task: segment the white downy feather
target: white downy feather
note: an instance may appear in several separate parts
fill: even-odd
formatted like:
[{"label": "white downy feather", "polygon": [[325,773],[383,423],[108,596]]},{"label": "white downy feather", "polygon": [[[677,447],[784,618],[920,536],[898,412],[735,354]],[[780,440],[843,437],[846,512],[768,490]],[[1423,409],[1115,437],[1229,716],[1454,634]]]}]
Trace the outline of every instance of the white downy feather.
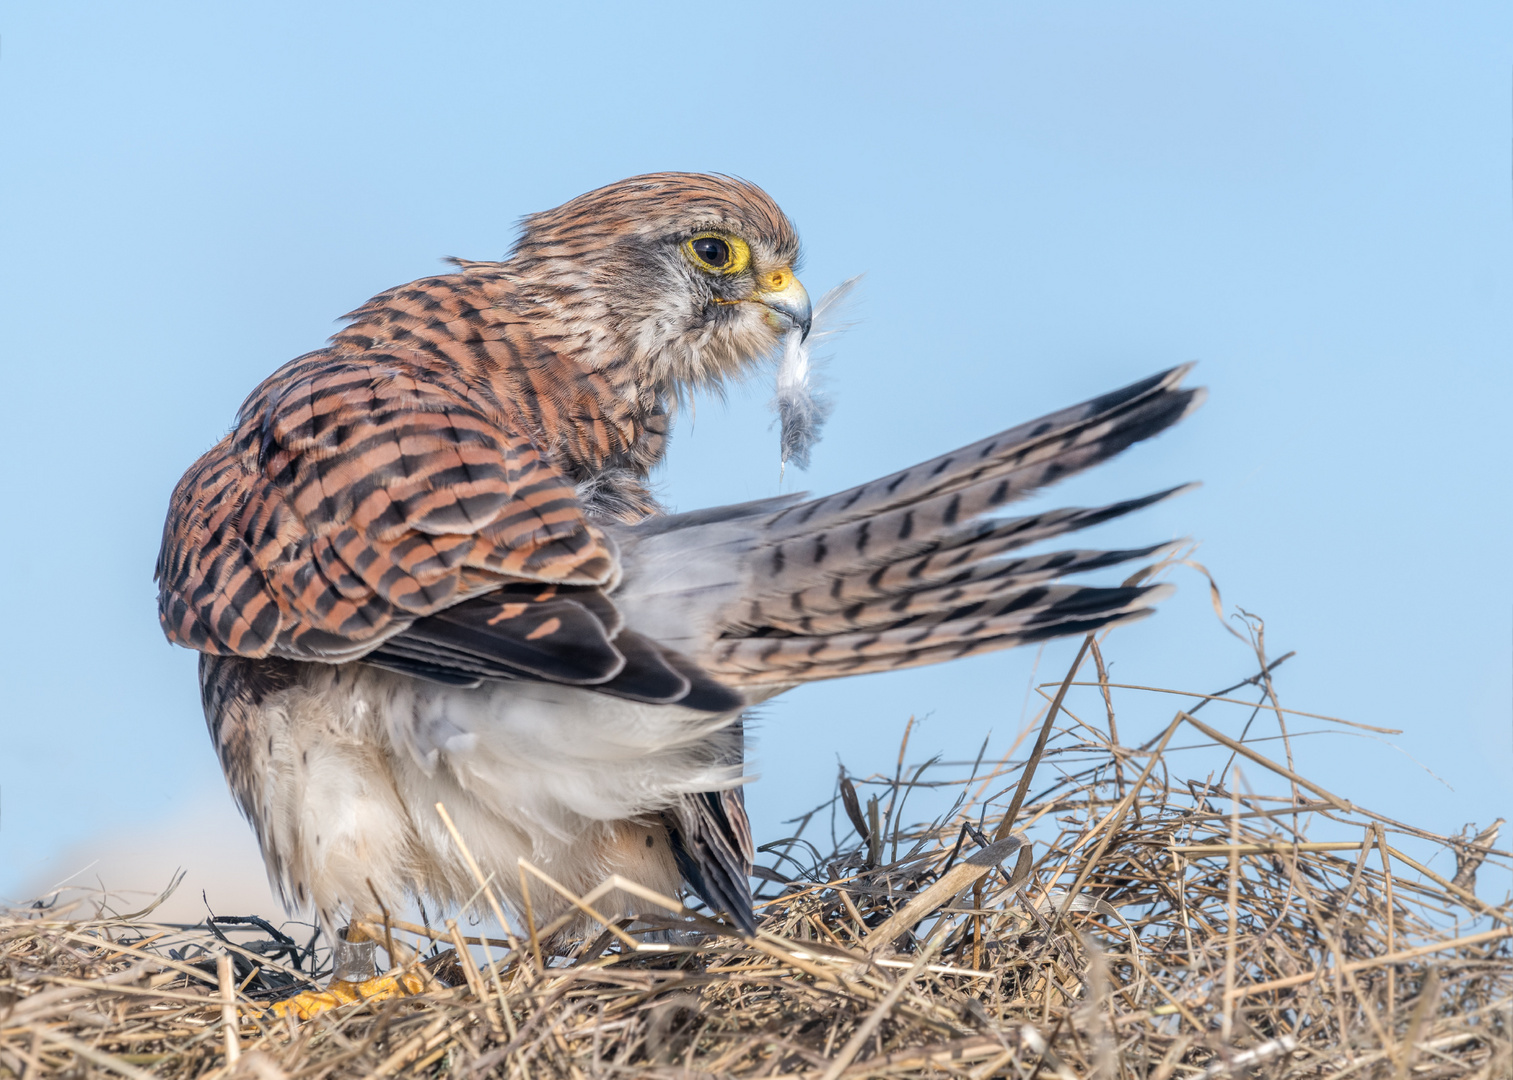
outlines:
[{"label": "white downy feather", "polygon": [[815,346],[851,325],[837,321],[841,307],[862,276],[858,274],[825,293],[813,310],[810,334],[804,339],[796,328],[786,335],[776,377],[776,391],[772,404],[781,426],[780,438],[781,470],[791,461],[801,469],[808,469],[812,449],[833,406],[828,397],[813,386],[814,360],[812,354]]}]

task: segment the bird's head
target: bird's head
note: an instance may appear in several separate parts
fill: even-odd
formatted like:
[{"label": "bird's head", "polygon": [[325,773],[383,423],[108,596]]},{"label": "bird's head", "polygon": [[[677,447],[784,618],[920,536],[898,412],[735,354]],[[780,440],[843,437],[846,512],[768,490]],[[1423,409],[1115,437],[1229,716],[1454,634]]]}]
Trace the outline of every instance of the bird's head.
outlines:
[{"label": "bird's head", "polygon": [[580,196],[555,209],[528,216],[509,263],[524,295],[573,340],[573,354],[597,367],[630,362],[638,380],[673,394],[694,386],[716,387],[772,353],[785,334],[796,327],[807,334],[811,303],[795,272],[800,245],[793,225],[766,192],[748,182],[720,175],[661,173],[630,178]]}]

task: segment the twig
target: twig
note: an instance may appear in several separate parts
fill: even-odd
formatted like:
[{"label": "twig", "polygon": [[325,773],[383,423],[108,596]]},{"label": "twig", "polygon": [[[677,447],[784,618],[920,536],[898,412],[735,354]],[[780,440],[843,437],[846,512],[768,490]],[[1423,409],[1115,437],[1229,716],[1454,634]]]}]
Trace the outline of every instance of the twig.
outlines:
[{"label": "twig", "polygon": [[1005,839],[1011,832],[1037,768],[1043,755],[1057,715],[1079,667],[1090,649],[1094,636],[1091,632],[1084,639],[1060,687],[1048,710],[1047,715],[1030,756],[1021,772],[1021,776],[1009,807],[1003,816],[994,835],[994,841]]},{"label": "twig", "polygon": [[1239,846],[1240,828],[1238,819],[1240,802],[1239,798],[1240,772],[1236,765],[1231,779],[1232,809],[1230,824],[1230,846],[1228,864],[1228,881],[1227,904],[1228,923],[1225,941],[1224,990],[1220,1040],[1226,1054],[1232,1044],[1233,1029],[1234,996],[1236,969],[1238,920]]},{"label": "twig", "polygon": [[217,968],[221,1005],[221,1020],[223,1029],[227,1066],[233,1066],[240,1060],[241,1050],[236,1002],[236,992],[233,961],[229,954],[223,953],[217,959]]}]

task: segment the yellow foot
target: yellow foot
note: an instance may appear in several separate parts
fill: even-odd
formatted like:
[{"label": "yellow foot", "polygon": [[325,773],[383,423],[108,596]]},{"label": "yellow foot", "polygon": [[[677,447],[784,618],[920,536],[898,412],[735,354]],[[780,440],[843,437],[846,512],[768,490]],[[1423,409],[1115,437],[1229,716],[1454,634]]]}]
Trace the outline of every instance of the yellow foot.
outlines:
[{"label": "yellow foot", "polygon": [[358,983],[342,980],[333,980],[325,991],[306,991],[273,1004],[271,1012],[281,1017],[292,1013],[297,1019],[306,1020],[322,1012],[360,1001],[378,1001],[420,994],[425,988],[424,978],[416,972],[407,972],[401,975],[384,975]]}]

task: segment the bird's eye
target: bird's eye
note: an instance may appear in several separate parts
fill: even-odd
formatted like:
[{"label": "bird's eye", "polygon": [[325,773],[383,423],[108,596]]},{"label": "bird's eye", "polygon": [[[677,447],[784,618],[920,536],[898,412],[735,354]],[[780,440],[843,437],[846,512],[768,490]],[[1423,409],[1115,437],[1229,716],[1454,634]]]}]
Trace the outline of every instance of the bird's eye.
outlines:
[{"label": "bird's eye", "polygon": [[734,235],[706,232],[695,235],[684,243],[684,247],[689,258],[701,269],[727,276],[740,273],[749,267],[751,259],[750,249],[747,243]]},{"label": "bird's eye", "polygon": [[730,261],[731,252],[727,242],[717,237],[701,237],[693,240],[691,244],[691,250],[703,262],[714,268],[724,268]]}]

